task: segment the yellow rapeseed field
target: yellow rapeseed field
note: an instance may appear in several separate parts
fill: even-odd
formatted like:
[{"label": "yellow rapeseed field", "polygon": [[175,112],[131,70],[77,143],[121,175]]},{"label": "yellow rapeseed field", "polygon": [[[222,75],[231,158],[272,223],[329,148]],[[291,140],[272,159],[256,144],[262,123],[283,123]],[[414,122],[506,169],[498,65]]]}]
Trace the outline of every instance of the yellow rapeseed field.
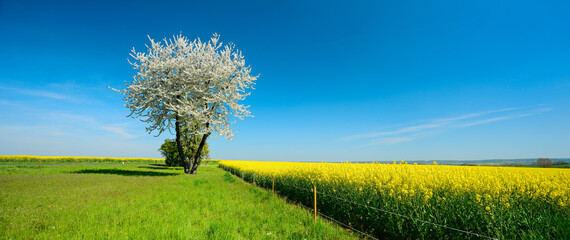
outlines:
[{"label": "yellow rapeseed field", "polygon": [[[220,161],[220,166],[250,181],[255,178],[256,184],[270,188],[274,181],[276,188],[281,194],[300,202],[310,203],[310,192],[304,193],[301,189],[311,189],[315,185],[319,194],[320,211],[346,223],[360,228],[381,237],[457,238],[467,238],[476,236],[439,228],[424,223],[397,216],[399,214],[496,238],[566,238],[570,236],[570,171],[566,169],[509,167],[488,167],[435,165],[395,164],[308,163],[237,161]],[[392,214],[384,213],[376,209],[396,213]]]},{"label": "yellow rapeseed field", "polygon": [[103,157],[86,157],[64,156],[42,156],[20,155],[0,155],[0,163],[8,163],[12,164],[25,163],[40,163],[47,164],[70,163],[122,163],[123,161],[126,163],[160,163],[164,162],[164,159],[144,158],[125,158]]}]

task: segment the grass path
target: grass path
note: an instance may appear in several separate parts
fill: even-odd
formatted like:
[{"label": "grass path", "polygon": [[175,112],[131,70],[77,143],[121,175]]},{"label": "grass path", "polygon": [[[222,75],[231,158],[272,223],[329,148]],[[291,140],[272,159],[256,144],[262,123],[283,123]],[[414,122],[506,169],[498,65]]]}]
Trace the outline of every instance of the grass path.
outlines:
[{"label": "grass path", "polygon": [[352,239],[359,237],[327,222],[319,221],[314,223],[311,215],[300,207],[289,204],[265,191],[247,184],[212,165],[200,168],[195,176],[184,175],[180,169],[171,169],[159,167],[126,165],[122,166],[0,166],[0,238],[5,239]]}]

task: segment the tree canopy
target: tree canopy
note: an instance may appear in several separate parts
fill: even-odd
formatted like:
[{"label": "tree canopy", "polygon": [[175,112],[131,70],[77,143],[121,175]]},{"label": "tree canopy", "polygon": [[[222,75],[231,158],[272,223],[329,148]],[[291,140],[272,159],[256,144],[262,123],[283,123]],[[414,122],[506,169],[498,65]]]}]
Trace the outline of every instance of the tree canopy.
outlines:
[{"label": "tree canopy", "polygon": [[[186,156],[183,151],[180,139],[180,124],[184,122],[196,122],[196,127],[188,128],[188,135],[203,135],[197,151],[200,151],[209,135],[215,133],[231,140],[235,133],[231,129],[231,124],[235,123],[235,118],[240,119],[251,115],[246,106],[238,102],[250,94],[249,89],[253,89],[254,82],[259,76],[251,76],[251,67],[245,65],[245,59],[241,52],[235,48],[234,44],[223,45],[219,40],[219,34],[214,34],[208,42],[202,42],[199,38],[192,41],[181,35],[158,42],[149,37],[151,45],[147,47],[147,52],[137,52],[134,47],[130,56],[135,59],[129,62],[137,72],[130,83],[125,82],[126,89],[120,90],[112,89],[123,94],[126,107],[131,110],[130,117],[139,118],[149,125],[146,129],[149,134],[157,130],[157,137],[166,130],[171,130],[174,126],[176,133],[176,139],[180,160],[184,163]],[[193,159],[187,162],[188,166],[184,171],[194,173],[199,163],[199,154],[193,154]]]}]

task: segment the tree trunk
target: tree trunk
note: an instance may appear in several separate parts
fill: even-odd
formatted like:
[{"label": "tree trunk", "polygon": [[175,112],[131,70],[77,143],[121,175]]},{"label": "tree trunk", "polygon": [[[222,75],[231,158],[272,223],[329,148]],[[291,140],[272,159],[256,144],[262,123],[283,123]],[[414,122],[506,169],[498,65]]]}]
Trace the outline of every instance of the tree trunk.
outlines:
[{"label": "tree trunk", "polygon": [[[189,161],[193,161],[191,169],[189,173],[192,174],[196,174],[196,172],[201,160],[201,152],[205,144],[206,140],[210,134],[210,132],[208,132],[203,135],[199,146],[196,153],[193,155],[193,159]],[[206,129],[208,129],[209,125],[209,123],[206,123]]]},{"label": "tree trunk", "polygon": [[182,145],[181,140],[180,120],[180,119],[177,113],[176,116],[175,128],[176,134],[176,142],[179,156],[179,160],[180,164],[184,166],[184,169],[185,173],[189,173],[190,170],[189,161],[188,162],[186,161]]}]

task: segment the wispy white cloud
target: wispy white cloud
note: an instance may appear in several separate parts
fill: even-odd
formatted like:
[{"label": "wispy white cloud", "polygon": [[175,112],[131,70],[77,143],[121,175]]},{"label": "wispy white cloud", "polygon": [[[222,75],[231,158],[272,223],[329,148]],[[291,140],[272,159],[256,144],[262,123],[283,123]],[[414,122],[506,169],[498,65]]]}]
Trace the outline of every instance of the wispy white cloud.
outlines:
[{"label": "wispy white cloud", "polygon": [[416,138],[410,137],[399,137],[395,138],[380,138],[379,141],[377,141],[367,144],[367,146],[375,145],[380,144],[393,144],[401,142],[405,142],[414,140]]},{"label": "wispy white cloud", "polygon": [[124,137],[125,138],[134,138],[134,136],[126,132],[126,130],[124,128],[108,126],[102,126],[101,128],[110,132],[118,134]]},{"label": "wispy white cloud", "polygon": [[92,128],[96,130],[99,129],[107,131],[113,133],[117,134],[125,138],[133,138],[136,136],[129,134],[123,124],[101,124],[98,120],[91,116],[85,115],[81,115],[65,113],[55,113],[56,117],[60,119],[66,119],[67,121],[71,121],[87,127]]},{"label": "wispy white cloud", "polygon": [[62,121],[71,122],[77,123],[80,124],[90,125],[99,124],[97,120],[94,117],[87,115],[74,114],[65,112],[57,111],[53,111],[44,113],[47,116],[53,119],[57,119]]},{"label": "wispy white cloud", "polygon": [[0,99],[0,105],[11,106],[13,106],[17,107],[21,106],[21,105],[11,101]]},{"label": "wispy white cloud", "polygon": [[50,133],[52,134],[50,135],[58,137],[62,136],[66,136],[71,135],[62,131],[54,131]]},{"label": "wispy white cloud", "polygon": [[502,117],[498,117],[485,119],[467,123],[456,126],[457,127],[470,127],[484,124],[498,121],[510,119],[517,117],[515,116],[506,116]]},{"label": "wispy white cloud", "polygon": [[58,92],[44,90],[32,89],[19,88],[11,87],[0,86],[0,90],[3,90],[13,92],[19,94],[38,97],[42,97],[59,100],[70,100],[72,99],[68,96]]},{"label": "wispy white cloud", "polygon": [[538,109],[534,109],[530,111],[515,114],[504,116],[489,118],[475,121],[458,125],[455,127],[470,127],[489,123],[499,121],[517,118],[529,116],[536,115],[552,110],[551,108],[540,108]]},{"label": "wispy white cloud", "polygon": [[65,129],[68,131],[59,131],[53,132],[53,136],[62,135],[66,135],[73,129],[77,129],[73,132],[76,132],[86,130],[90,132],[104,131],[119,135],[125,138],[135,138],[136,136],[129,133],[127,129],[128,124],[122,123],[117,123],[111,124],[107,123],[103,123],[93,116],[87,115],[76,114],[58,111],[50,111],[42,114],[42,116],[48,119],[52,122],[52,126],[60,126],[59,129]]},{"label": "wispy white cloud", "polygon": [[473,113],[462,115],[457,117],[447,118],[443,118],[435,120],[433,121],[436,122],[442,122],[444,123],[451,122],[468,119],[474,118],[485,115],[496,113],[511,111],[517,110],[522,108],[506,108],[504,109],[503,109],[488,111]]},{"label": "wispy white cloud", "polygon": [[349,136],[339,139],[343,142],[362,141],[369,142],[359,146],[362,147],[383,144],[392,144],[411,141],[420,138],[433,135],[440,132],[446,131],[450,129],[472,127],[484,124],[518,118],[541,114],[553,110],[550,108],[505,108],[503,109],[471,113],[449,118],[443,118],[427,121],[421,121],[424,123],[416,125],[401,127],[390,131],[372,132]]},{"label": "wispy white cloud", "polygon": [[125,141],[119,137],[115,138],[109,136],[112,134],[80,134],[74,129],[54,129],[52,125],[24,126],[12,126],[0,125],[0,153],[5,154],[20,154],[52,156],[90,156],[113,157],[160,157],[155,146],[160,145],[162,139],[149,138],[148,142],[132,141]]},{"label": "wispy white cloud", "polygon": [[351,141],[361,139],[370,138],[374,138],[384,136],[396,135],[406,133],[421,131],[421,130],[437,128],[441,126],[441,124],[433,123],[429,123],[431,124],[427,124],[415,126],[405,127],[391,131],[375,132],[368,133],[362,134],[346,137],[341,140],[346,141]]},{"label": "wispy white cloud", "polygon": [[59,93],[49,91],[39,90],[28,90],[20,89],[19,92],[23,94],[34,96],[44,97],[59,100],[67,100],[70,98],[69,97]]}]

